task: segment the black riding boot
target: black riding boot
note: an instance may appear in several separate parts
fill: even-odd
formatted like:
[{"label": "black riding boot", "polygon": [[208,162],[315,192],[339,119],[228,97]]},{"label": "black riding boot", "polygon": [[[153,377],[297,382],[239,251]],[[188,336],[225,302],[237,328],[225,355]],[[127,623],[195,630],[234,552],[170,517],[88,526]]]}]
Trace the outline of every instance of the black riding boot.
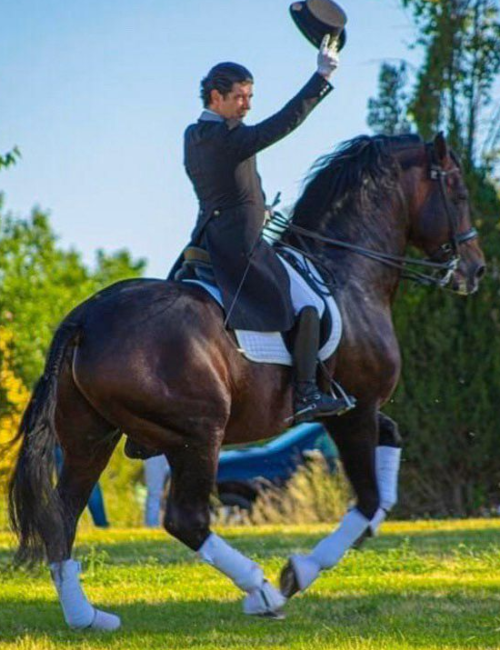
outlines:
[{"label": "black riding boot", "polygon": [[329,395],[320,392],[316,382],[317,361],[320,339],[320,321],[318,311],[313,307],[305,307],[298,316],[298,323],[294,343],[293,357],[294,363],[294,395],[293,400],[294,420],[296,424],[320,418],[334,415],[344,410],[346,405],[344,399],[336,399]]}]

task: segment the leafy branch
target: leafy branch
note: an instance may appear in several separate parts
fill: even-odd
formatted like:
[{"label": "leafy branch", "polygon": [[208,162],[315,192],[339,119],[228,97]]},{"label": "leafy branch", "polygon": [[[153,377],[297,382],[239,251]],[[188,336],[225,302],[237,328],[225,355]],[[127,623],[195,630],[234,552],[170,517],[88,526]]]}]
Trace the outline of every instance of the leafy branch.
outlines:
[{"label": "leafy branch", "polygon": [[16,145],[12,150],[6,153],[7,154],[0,155],[0,170],[5,169],[12,166],[16,164],[21,157],[21,153],[18,147]]}]

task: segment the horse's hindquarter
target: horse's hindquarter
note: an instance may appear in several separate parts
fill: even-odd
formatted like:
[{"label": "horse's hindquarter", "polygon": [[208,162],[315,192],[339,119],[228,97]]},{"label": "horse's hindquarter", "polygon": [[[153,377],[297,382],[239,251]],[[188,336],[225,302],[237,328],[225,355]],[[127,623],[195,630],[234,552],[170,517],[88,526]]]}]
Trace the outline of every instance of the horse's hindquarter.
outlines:
[{"label": "horse's hindquarter", "polygon": [[197,429],[223,426],[228,417],[230,405],[228,367],[221,347],[230,345],[224,339],[221,309],[200,289],[159,281],[138,284],[127,291],[116,291],[90,304],[82,319],[82,332],[73,363],[75,381],[94,407],[111,422],[126,432],[147,428],[149,441],[164,436],[164,430],[197,436]]},{"label": "horse's hindquarter", "polygon": [[335,357],[335,376],[346,390],[363,402],[374,402],[378,407],[388,400],[397,385],[401,368],[401,360],[399,346],[393,326],[390,305],[385,305],[380,301],[380,297],[372,295],[369,291],[359,288],[343,291],[336,299],[343,319],[343,333],[340,345]]},{"label": "horse's hindquarter", "polygon": [[235,343],[223,327],[223,315],[218,305],[200,288],[159,281],[135,284],[90,302],[82,318],[82,331],[73,364],[74,378],[81,391],[100,414],[117,427],[128,433],[137,432],[152,445],[159,444],[168,438],[168,444],[203,438],[216,430],[220,432],[227,428],[227,443],[267,437],[279,432],[284,426],[274,424],[275,419],[284,420],[285,398],[287,370],[246,361],[238,351]]},{"label": "horse's hindquarter", "polygon": [[291,397],[290,372],[289,368],[272,364],[264,364],[247,361],[238,352],[239,358],[234,365],[238,367],[238,382],[233,393],[231,415],[226,429],[225,444],[249,442],[270,437],[277,435],[290,426],[289,418],[292,414],[292,402]]}]

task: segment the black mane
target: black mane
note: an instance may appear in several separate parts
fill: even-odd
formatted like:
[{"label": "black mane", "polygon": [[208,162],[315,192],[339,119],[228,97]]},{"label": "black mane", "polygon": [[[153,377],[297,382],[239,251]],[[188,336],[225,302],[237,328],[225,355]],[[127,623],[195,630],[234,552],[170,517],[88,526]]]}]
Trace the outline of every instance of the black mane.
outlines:
[{"label": "black mane", "polygon": [[332,153],[322,157],[314,164],[307,178],[305,187],[293,210],[292,217],[293,223],[306,227],[314,225],[316,230],[325,225],[328,217],[348,212],[351,218],[356,213],[385,203],[389,194],[393,191],[398,181],[401,169],[393,154],[397,151],[423,144],[421,138],[415,135],[389,136],[378,135],[371,137],[366,135],[357,137],[342,144]]}]

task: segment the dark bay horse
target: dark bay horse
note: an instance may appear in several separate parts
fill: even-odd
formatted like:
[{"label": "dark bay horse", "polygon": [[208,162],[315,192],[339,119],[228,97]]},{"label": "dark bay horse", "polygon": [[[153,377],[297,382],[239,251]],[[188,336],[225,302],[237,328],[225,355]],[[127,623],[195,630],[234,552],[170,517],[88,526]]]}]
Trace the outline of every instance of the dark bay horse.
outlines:
[{"label": "dark bay horse", "polygon": [[[425,143],[417,136],[356,138],[322,161],[303,192],[281,241],[315,256],[335,279],[334,295],[343,318],[343,336],[337,352],[326,362],[327,369],[357,401],[356,407],[345,415],[324,421],[338,448],[357,501],[334,532],[319,543],[309,556],[293,556],[282,574],[282,594],[265,580],[261,569],[210,531],[209,496],[214,486],[219,454],[222,444],[247,442],[280,434],[292,412],[290,368],[249,362],[241,355],[231,334],[223,326],[224,316],[220,307],[198,286],[156,280],[136,280],[119,283],[94,296],[67,315],[55,334],[44,372],[35,389],[20,426],[22,444],[10,487],[11,522],[20,539],[20,560],[48,559],[67,623],[74,627],[117,628],[120,619],[91,607],[80,588],[77,565],[71,557],[77,523],[93,487],[108,462],[123,430],[136,442],[165,452],[173,471],[165,521],[166,530],[230,578],[245,592],[244,611],[250,614],[276,614],[290,595],[309,586],[322,570],[334,566],[353,543],[374,532],[395,500],[400,447],[396,425],[378,412],[394,391],[400,372],[400,355],[390,309],[405,266],[404,251],[410,243],[428,255],[430,268],[448,271],[439,281],[462,295],[475,292],[484,269],[484,259],[471,224],[467,193],[459,163],[440,134],[431,143]],[[58,440],[65,453],[64,468],[55,489],[52,482],[53,447]]]}]

